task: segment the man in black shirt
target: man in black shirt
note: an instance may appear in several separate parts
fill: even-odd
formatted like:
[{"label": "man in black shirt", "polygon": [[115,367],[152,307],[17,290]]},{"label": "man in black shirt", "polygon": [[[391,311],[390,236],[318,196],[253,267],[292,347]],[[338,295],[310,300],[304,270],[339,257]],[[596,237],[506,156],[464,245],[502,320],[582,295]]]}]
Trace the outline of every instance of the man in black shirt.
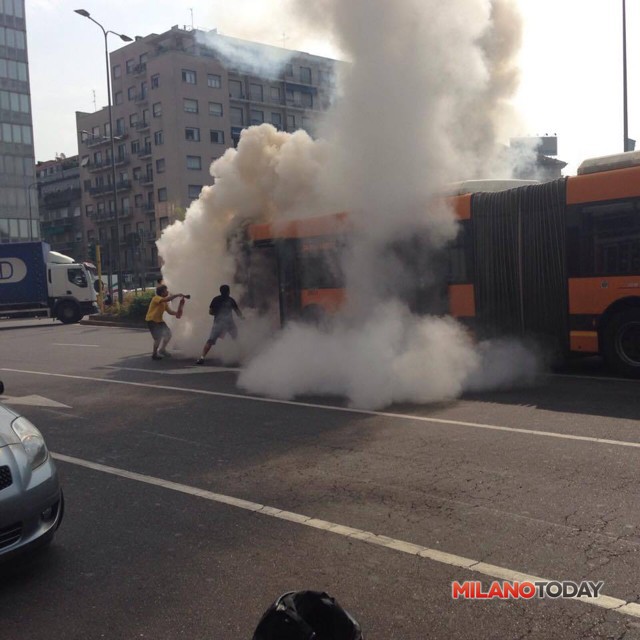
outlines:
[{"label": "man in black shirt", "polygon": [[235,300],[230,297],[230,288],[227,284],[220,287],[220,295],[213,298],[210,304],[209,310],[209,314],[214,316],[214,320],[210,335],[203,348],[201,357],[197,360],[196,364],[202,365],[207,354],[211,348],[219,338],[223,338],[228,332],[235,341],[237,334],[237,328],[234,321],[233,313],[236,313],[240,318],[244,318]]}]

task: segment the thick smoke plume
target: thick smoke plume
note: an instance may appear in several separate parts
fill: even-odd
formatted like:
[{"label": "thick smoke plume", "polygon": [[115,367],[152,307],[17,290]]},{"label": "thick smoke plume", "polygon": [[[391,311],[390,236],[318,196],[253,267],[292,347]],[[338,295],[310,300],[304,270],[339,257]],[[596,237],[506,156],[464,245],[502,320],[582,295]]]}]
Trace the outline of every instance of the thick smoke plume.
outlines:
[{"label": "thick smoke plume", "polygon": [[341,65],[339,98],[322,126],[322,140],[315,141],[302,131],[287,135],[266,124],[244,130],[237,149],[231,149],[211,166],[215,182],[188,211],[185,220],[166,229],[157,245],[165,264],[163,271],[172,290],[192,290],[193,300],[177,329],[180,346],[195,356],[209,332],[208,303],[223,281],[235,285],[234,232],[248,222],[269,221],[347,211],[358,230],[344,260],[348,302],[329,330],[292,323],[279,332],[275,315],[259,318],[254,314],[240,329],[240,341],[213,347],[218,357],[245,362],[238,384],[252,391],[287,398],[302,394],[344,394],[353,406],[378,407],[401,401],[427,402],[456,397],[465,389],[504,385],[524,371],[528,377],[536,367],[528,351],[507,343],[474,345],[464,329],[451,319],[412,314],[407,296],[412,275],[407,263],[388,248],[420,236],[422,252],[417,256],[426,285],[439,281],[435,255],[457,232],[454,216],[437,196],[453,181],[491,176],[503,155],[503,142],[516,122],[508,102],[518,84],[516,58],[520,35],[520,23],[515,0],[395,0],[320,0],[314,3],[291,0],[291,7],[310,30],[330,33],[349,61]]}]

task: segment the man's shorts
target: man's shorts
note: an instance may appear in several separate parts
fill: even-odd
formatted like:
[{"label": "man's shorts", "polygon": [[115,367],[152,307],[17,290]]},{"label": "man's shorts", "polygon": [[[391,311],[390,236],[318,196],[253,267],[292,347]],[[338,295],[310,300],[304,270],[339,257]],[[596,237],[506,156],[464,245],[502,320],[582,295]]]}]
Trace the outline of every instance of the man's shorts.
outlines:
[{"label": "man's shorts", "polygon": [[162,339],[170,339],[172,334],[171,335],[171,331],[164,321],[160,323],[152,321],[148,321],[147,325],[155,342]]},{"label": "man's shorts", "polygon": [[237,328],[234,322],[214,322],[207,343],[213,346],[219,338],[224,338],[227,333],[235,340],[237,337]]}]

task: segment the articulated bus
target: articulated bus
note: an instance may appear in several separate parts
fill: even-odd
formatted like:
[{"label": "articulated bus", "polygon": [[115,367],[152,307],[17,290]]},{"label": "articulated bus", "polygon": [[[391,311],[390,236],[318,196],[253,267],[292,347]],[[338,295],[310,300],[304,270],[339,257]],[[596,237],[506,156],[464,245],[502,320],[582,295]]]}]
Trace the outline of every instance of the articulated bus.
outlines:
[{"label": "articulated bus", "polygon": [[[449,313],[471,327],[477,336],[530,335],[541,338],[563,354],[600,354],[621,374],[640,378],[640,152],[629,153],[588,160],[581,165],[577,175],[544,183],[495,186],[484,190],[481,180],[449,199],[459,222],[459,234],[447,249],[447,276],[445,295]],[[259,268],[253,272],[269,273],[279,298],[281,322],[295,318],[316,319],[324,313],[334,313],[346,300],[339,256],[351,234],[357,233],[344,213],[275,224],[254,224],[248,228],[252,257]]]}]

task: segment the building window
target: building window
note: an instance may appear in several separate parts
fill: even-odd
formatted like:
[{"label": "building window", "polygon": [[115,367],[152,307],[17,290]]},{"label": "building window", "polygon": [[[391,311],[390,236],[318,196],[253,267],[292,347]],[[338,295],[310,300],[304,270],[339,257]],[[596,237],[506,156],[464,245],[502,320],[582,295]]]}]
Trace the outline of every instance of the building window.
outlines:
[{"label": "building window", "polygon": [[263,123],[264,121],[264,113],[263,111],[255,110],[251,110],[250,114],[251,118],[251,125],[258,125]]},{"label": "building window", "polygon": [[312,82],[312,78],[311,69],[306,67],[300,67],[300,81],[303,83],[307,84],[311,84]]},{"label": "building window", "polygon": [[221,77],[220,75],[212,74],[207,74],[207,81],[208,87],[213,88],[221,88]]},{"label": "building window", "polygon": [[230,97],[238,99],[244,98],[242,86],[242,82],[237,80],[229,80],[229,91]]},{"label": "building window", "polygon": [[124,133],[125,129],[125,122],[124,118],[121,117],[116,120],[116,135],[121,135]]},{"label": "building window", "polygon": [[302,93],[301,96],[301,102],[303,107],[308,108],[312,108],[313,106],[313,98],[312,94],[308,93]]},{"label": "building window", "polygon": [[209,102],[209,115],[216,116],[222,116],[223,114],[223,106],[221,103],[213,102]]},{"label": "building window", "polygon": [[202,189],[202,185],[188,185],[188,198],[193,200],[198,198]]},{"label": "building window", "polygon": [[198,113],[198,101],[193,99],[183,99],[184,111],[187,113]]},{"label": "building window", "polygon": [[94,205],[92,204],[88,204],[90,205],[86,205],[86,216],[88,217],[92,217],[94,214]]},{"label": "building window", "polygon": [[140,87],[140,99],[142,100],[146,98],[148,90],[147,83],[146,81],[142,81]]},{"label": "building window", "polygon": [[287,114],[287,129],[290,131],[294,131],[296,128],[296,122],[295,115],[293,115],[289,114],[288,116]]},{"label": "building window", "polygon": [[154,117],[158,117],[162,115],[162,104],[159,102],[152,104],[152,112]]},{"label": "building window", "polygon": [[114,65],[112,70],[113,78],[116,79],[121,77],[121,66],[119,65]]},{"label": "building window", "polygon": [[123,103],[123,92],[119,91],[115,93],[114,97],[114,101],[115,105],[119,105]]},{"label": "building window", "polygon": [[220,130],[211,130],[210,133],[210,141],[213,143],[220,144],[224,144],[224,132]]},{"label": "building window", "polygon": [[196,80],[196,73],[195,71],[183,69],[182,72],[182,80],[186,83],[195,85],[197,81]]},{"label": "building window", "polygon": [[138,114],[136,113],[134,113],[130,115],[129,119],[129,123],[131,127],[135,127],[135,126],[138,122]]},{"label": "building window", "polygon": [[263,85],[251,83],[249,88],[250,90],[250,99],[254,101],[263,102]]},{"label": "building window", "polygon": [[130,86],[132,87],[129,87],[127,92],[128,96],[128,100],[131,101],[135,100],[136,96],[136,87],[134,86]]},{"label": "building window", "polygon": [[131,142],[131,153],[133,154],[137,154],[140,150],[140,142],[139,140],[135,140]]},{"label": "building window", "polygon": [[188,141],[200,141],[200,132],[199,128],[191,127],[186,127],[185,130],[185,139]]},{"label": "building window", "polygon": [[164,137],[163,130],[159,130],[159,131],[154,132],[154,144],[156,145],[160,145],[164,144]]},{"label": "building window", "polygon": [[151,76],[151,88],[154,89],[159,87],[159,78],[160,78],[159,74],[155,74]]},{"label": "building window", "polygon": [[281,99],[281,92],[279,87],[271,87],[270,91],[271,99],[273,102],[280,103]]},{"label": "building window", "polygon": [[136,194],[134,197],[134,204],[136,208],[141,208],[143,204],[143,195],[141,194]]},{"label": "building window", "polygon": [[163,202],[167,201],[167,189],[168,188],[164,187],[158,189],[158,200],[159,202]]},{"label": "building window", "polygon": [[141,54],[140,53],[139,60],[140,64],[145,64],[148,60],[148,54],[149,53],[145,52]]},{"label": "building window", "polygon": [[186,161],[187,169],[194,170],[202,170],[201,156],[187,156]]},{"label": "building window", "polygon": [[135,65],[135,61],[134,59],[130,59],[126,61],[126,73],[130,75],[133,71]]},{"label": "building window", "polygon": [[290,77],[293,76],[293,65],[291,64],[286,64],[285,67],[285,75]]},{"label": "building window", "polygon": [[271,123],[280,130],[282,127],[282,114],[273,112],[271,114]]},{"label": "building window", "polygon": [[230,115],[231,125],[236,126],[243,126],[244,124],[243,109],[239,107],[230,107]]},{"label": "building window", "polygon": [[156,172],[159,173],[163,173],[165,170],[165,159],[159,159],[157,160],[156,161]]}]

